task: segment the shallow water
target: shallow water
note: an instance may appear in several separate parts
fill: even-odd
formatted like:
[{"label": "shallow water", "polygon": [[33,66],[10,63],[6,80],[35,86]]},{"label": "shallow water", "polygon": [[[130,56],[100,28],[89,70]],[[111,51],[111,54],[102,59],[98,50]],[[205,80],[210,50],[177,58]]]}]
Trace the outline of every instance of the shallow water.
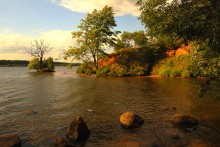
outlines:
[{"label": "shallow water", "polygon": [[[209,93],[206,97],[202,99],[198,97],[198,92],[202,81],[200,80],[178,78],[174,79],[151,78],[145,77],[123,78],[97,78],[93,76],[87,76],[79,75],[63,67],[57,67],[55,73],[37,73],[32,71],[28,71],[25,67],[0,67],[0,134],[11,133],[17,133],[21,138],[23,142],[23,146],[53,146],[55,138],[61,136],[65,135],[66,126],[70,123],[74,115],[79,115],[83,117],[92,132],[85,146],[102,146],[119,142],[153,140],[156,142],[164,142],[170,146],[176,146],[179,144],[185,144],[196,139],[202,140],[213,146],[220,146],[219,133],[220,135],[220,106],[217,100],[220,96],[220,92],[218,88],[213,92]],[[145,124],[141,127],[130,131],[121,128],[119,122],[120,115],[126,111],[130,111],[135,112],[145,118]],[[199,125],[195,128],[176,128],[171,125],[170,118],[177,113],[191,113],[199,119]],[[177,142],[169,139],[171,134],[177,134],[181,137]],[[29,116],[22,111],[31,110],[38,112]],[[175,106],[177,110],[164,110]],[[159,136],[160,140],[155,136]]]}]

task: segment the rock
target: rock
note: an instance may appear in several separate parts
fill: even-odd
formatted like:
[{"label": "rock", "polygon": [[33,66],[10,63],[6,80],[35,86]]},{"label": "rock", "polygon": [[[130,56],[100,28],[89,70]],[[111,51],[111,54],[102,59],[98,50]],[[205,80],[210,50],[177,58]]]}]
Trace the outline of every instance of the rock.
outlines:
[{"label": "rock", "polygon": [[21,112],[28,115],[36,114],[38,112],[31,110],[25,110]]},{"label": "rock", "polygon": [[55,142],[56,146],[57,147],[73,147],[74,146],[68,139],[59,137],[59,138],[56,139],[56,144]]},{"label": "rock", "polygon": [[135,114],[131,112],[126,112],[122,114],[120,118],[120,122],[122,126],[126,128],[137,127],[143,125],[144,121],[144,119],[138,115]]},{"label": "rock", "polygon": [[170,139],[175,140],[179,140],[180,138],[181,137],[177,134],[172,134],[171,136],[170,134]]},{"label": "rock", "polygon": [[21,147],[21,141],[19,137],[15,134],[6,134],[4,135],[0,135],[0,147]]},{"label": "rock", "polygon": [[75,116],[73,120],[70,124],[67,129],[67,138],[69,138],[69,137],[75,141],[78,140],[84,140],[88,139],[90,134],[90,130],[88,129],[87,125],[84,121],[82,117],[76,116]]},{"label": "rock", "polygon": [[177,125],[197,125],[198,123],[197,119],[193,117],[189,114],[176,114],[171,118],[172,124]]}]

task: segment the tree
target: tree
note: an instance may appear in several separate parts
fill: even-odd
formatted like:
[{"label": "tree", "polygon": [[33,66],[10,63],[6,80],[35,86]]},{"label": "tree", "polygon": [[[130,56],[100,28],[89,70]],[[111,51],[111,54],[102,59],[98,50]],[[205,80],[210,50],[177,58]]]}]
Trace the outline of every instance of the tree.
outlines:
[{"label": "tree", "polygon": [[28,68],[31,69],[29,70],[34,69],[38,71],[45,72],[54,72],[54,68],[55,70],[54,65],[53,59],[54,58],[51,57],[47,58],[45,61],[44,59],[42,63],[42,67],[40,70],[40,63],[39,58],[35,58],[31,60],[30,61],[28,65]]},{"label": "tree", "polygon": [[113,27],[117,26],[115,21],[114,18],[113,8],[111,7],[106,6],[101,10],[99,10],[99,11],[95,9],[92,13],[87,14],[86,18],[81,20],[81,22],[79,26],[78,25],[79,31],[76,31],[72,32],[72,38],[76,38],[77,39],[78,47],[70,47],[70,49],[69,50],[64,52],[65,56],[65,58],[70,57],[74,57],[72,58],[78,60],[82,60],[85,62],[93,63],[92,64],[96,71],[97,70],[99,66],[98,65],[98,59],[102,56],[106,55],[105,51],[104,51],[106,46],[112,46],[116,43],[113,43],[117,40],[115,39],[117,32],[112,32]]},{"label": "tree", "polygon": [[185,40],[186,45],[188,41],[200,41],[205,42],[213,49],[219,49],[220,45],[220,0],[171,0],[173,1],[167,0],[138,0],[137,5],[141,11],[140,19],[147,29],[149,34],[155,37],[159,35],[162,36],[164,35],[178,37]]},{"label": "tree", "polygon": [[[33,43],[31,43],[31,48],[28,48],[26,51],[32,56],[36,58],[38,58],[39,62],[39,66],[37,70],[38,71],[43,71],[44,65],[43,67],[43,63],[44,55],[53,49],[52,48],[52,47],[49,46],[51,45],[43,40],[39,40],[35,39]],[[36,59],[34,59],[32,60],[36,62]]]},{"label": "tree", "polygon": [[31,69],[36,69],[38,72],[40,68],[38,67],[40,67],[39,64],[39,58],[35,58],[31,60],[30,59],[28,66],[28,67],[31,71]]},{"label": "tree", "polygon": [[120,38],[118,38],[116,43],[114,47],[114,50],[117,51],[121,49],[121,48],[125,48],[134,47],[134,46],[139,47],[146,46],[148,42],[148,40],[147,36],[144,31],[128,32],[124,31],[120,36]]}]

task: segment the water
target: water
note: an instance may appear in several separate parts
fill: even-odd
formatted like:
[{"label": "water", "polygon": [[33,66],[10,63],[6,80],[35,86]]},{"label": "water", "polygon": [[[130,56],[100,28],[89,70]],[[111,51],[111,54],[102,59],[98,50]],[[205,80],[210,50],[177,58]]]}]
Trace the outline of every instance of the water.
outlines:
[{"label": "water", "polygon": [[[0,67],[0,134],[11,133],[17,133],[21,138],[23,142],[23,146],[53,146],[56,137],[63,137],[67,126],[71,121],[74,115],[79,115],[83,117],[92,132],[85,146],[103,146],[120,142],[153,140],[156,142],[165,142],[168,146],[173,145],[184,144],[196,139],[202,140],[213,146],[220,146],[219,136],[220,132],[220,106],[217,99],[220,98],[219,89],[214,90],[217,92],[209,93],[206,97],[202,99],[198,97],[198,93],[202,80],[184,79],[179,78],[173,79],[167,79],[143,77],[127,78],[97,78],[93,76],[89,76],[79,75],[69,70],[64,67],[57,67],[55,73],[37,73],[32,71],[28,71],[25,67]],[[130,131],[121,128],[119,122],[120,115],[126,111],[130,111],[135,112],[145,118],[145,124],[141,127]],[[171,125],[170,118],[177,113],[193,113],[199,120],[199,125],[195,128],[176,128]],[[169,138],[173,134],[177,134],[181,137],[178,141],[174,141]],[[30,115],[23,112],[26,110],[32,110],[38,113]],[[164,110],[169,107],[176,107],[176,110]],[[160,140],[155,136],[159,136]]]}]

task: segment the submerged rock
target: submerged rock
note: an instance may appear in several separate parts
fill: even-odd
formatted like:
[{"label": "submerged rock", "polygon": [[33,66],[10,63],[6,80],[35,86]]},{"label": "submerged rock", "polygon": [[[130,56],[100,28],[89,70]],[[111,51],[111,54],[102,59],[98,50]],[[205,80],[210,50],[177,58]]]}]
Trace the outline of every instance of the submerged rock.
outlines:
[{"label": "submerged rock", "polygon": [[128,128],[134,127],[138,127],[142,125],[143,125],[144,121],[144,119],[142,117],[131,112],[126,112],[122,114],[120,118],[120,122],[123,127]]},{"label": "submerged rock", "polygon": [[73,120],[70,124],[67,129],[67,135],[66,133],[67,138],[70,138],[74,140],[74,141],[79,140],[84,140],[88,139],[90,134],[90,130],[88,129],[87,125],[84,121],[82,117],[76,116],[75,116]]},{"label": "submerged rock", "polygon": [[19,137],[15,134],[6,134],[4,135],[0,135],[0,147],[21,147],[21,141]]},{"label": "submerged rock", "polygon": [[197,125],[198,123],[197,119],[192,116],[189,114],[176,114],[171,118],[172,124],[177,125]]},{"label": "submerged rock", "polygon": [[36,114],[38,112],[31,110],[25,110],[21,112],[28,115]]}]

